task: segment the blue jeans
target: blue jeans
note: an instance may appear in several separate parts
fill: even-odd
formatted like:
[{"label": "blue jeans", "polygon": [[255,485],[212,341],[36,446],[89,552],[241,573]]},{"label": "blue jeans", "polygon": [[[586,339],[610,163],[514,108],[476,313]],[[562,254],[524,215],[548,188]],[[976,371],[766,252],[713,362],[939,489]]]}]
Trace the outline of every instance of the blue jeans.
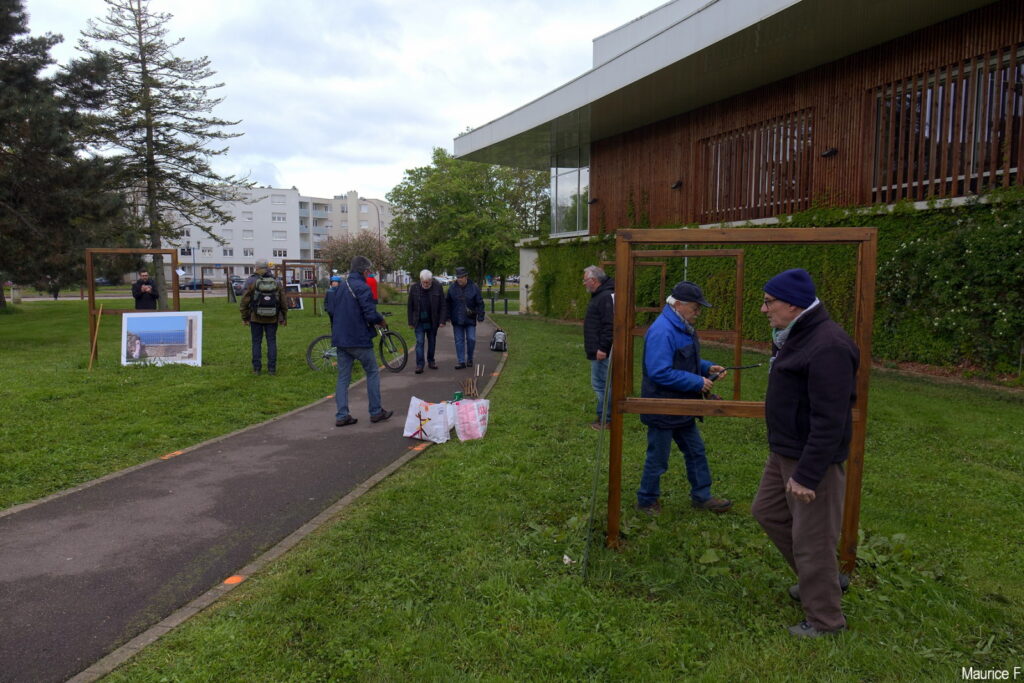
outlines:
[{"label": "blue jeans", "polygon": [[697,426],[696,420],[691,420],[687,426],[665,429],[648,426],[648,445],[643,472],[637,495],[638,505],[645,507],[654,504],[660,496],[660,477],[668,470],[668,457],[673,439],[684,455],[687,476],[691,487],[691,499],[696,502],[702,502],[711,498],[711,475],[706,456],[704,443]]},{"label": "blue jeans", "polygon": [[354,361],[358,360],[364,369],[368,396],[369,412],[371,416],[379,414],[382,410],[380,384],[380,375],[376,357],[372,347],[337,347],[338,375],[335,397],[337,410],[335,419],[342,420],[349,416],[348,391]]},{"label": "blue jeans", "polygon": [[272,372],[276,371],[277,350],[276,341],[277,323],[259,323],[251,320],[249,327],[251,331],[252,349],[252,368],[258,372],[262,367],[262,338],[266,334],[267,344],[267,363],[268,371]]},{"label": "blue jeans", "polygon": [[601,360],[591,360],[591,381],[592,387],[596,395],[596,406],[597,422],[607,423],[610,416],[604,414],[605,407],[604,402],[609,362],[608,358]]},{"label": "blue jeans", "polygon": [[452,324],[455,342],[457,360],[459,364],[472,364],[475,346],[476,336],[476,325],[460,325]]},{"label": "blue jeans", "polygon": [[435,363],[435,352],[437,332],[437,328],[433,327],[425,329],[420,325],[415,327],[416,348],[415,346],[416,360],[416,366],[421,369],[424,365],[424,343],[426,340],[426,360],[431,363]]}]

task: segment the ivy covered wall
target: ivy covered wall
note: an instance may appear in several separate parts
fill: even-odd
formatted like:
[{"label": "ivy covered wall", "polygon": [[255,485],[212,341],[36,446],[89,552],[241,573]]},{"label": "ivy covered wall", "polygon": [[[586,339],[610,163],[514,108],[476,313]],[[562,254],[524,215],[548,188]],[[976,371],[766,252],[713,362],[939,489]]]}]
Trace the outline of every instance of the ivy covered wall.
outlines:
[{"label": "ivy covered wall", "polygon": [[[1017,374],[1024,342],[1024,190],[1009,187],[956,206],[944,201],[919,210],[908,202],[890,207],[816,208],[781,219],[778,227],[875,227],[879,228],[877,287],[873,350],[875,358],[945,366],[972,365],[988,372]],[[759,310],[764,282],[779,271],[796,267],[806,268],[815,279],[819,297],[839,324],[851,329],[856,261],[855,246],[745,246],[743,336],[749,340],[768,341],[770,332]],[[581,272],[586,265],[614,260],[614,237],[604,236],[582,241],[538,244],[538,263],[530,307],[541,315],[564,319],[582,319],[590,296],[581,284]],[[702,316],[701,327],[708,329],[732,328],[736,262],[729,258],[666,259],[668,287],[684,278],[699,283],[714,306]],[[660,267],[643,267],[637,272],[637,305],[659,306]],[[638,314],[637,323],[648,322],[655,314]],[[635,227],[647,227],[641,219]]]}]

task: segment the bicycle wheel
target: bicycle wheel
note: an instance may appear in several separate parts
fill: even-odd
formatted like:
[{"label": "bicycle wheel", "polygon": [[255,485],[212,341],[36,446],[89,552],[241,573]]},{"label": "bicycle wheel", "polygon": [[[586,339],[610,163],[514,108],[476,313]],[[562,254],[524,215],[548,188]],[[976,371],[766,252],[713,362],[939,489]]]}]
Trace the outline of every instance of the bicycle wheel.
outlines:
[{"label": "bicycle wheel", "polygon": [[307,349],[306,356],[307,363],[310,368],[315,371],[328,370],[337,371],[337,352],[332,344],[331,335],[323,335],[314,339],[309,345]]},{"label": "bicycle wheel", "polygon": [[406,366],[408,358],[408,348],[405,340],[401,335],[390,330],[386,330],[380,334],[380,338],[378,344],[379,355],[382,362],[387,369],[393,372],[399,372]]}]

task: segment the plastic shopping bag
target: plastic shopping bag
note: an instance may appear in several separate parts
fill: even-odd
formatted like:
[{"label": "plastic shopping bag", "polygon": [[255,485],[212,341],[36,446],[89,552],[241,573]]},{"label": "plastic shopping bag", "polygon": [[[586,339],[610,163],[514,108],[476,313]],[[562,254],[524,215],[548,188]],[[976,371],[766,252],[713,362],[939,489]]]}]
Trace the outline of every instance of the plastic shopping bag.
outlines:
[{"label": "plastic shopping bag", "polygon": [[485,399],[464,399],[455,403],[455,427],[458,438],[463,441],[482,438],[486,433],[489,415],[489,401]]},{"label": "plastic shopping bag", "polygon": [[454,419],[454,408],[451,404],[443,403],[431,403],[415,397],[411,397],[403,434],[404,436],[437,443],[443,443],[448,440]]}]

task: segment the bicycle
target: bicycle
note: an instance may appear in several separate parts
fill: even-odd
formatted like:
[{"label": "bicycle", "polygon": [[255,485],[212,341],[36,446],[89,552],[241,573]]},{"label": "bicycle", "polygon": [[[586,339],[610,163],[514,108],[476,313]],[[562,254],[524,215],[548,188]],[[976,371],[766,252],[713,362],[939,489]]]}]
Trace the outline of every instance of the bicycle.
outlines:
[{"label": "bicycle", "polygon": [[[408,346],[403,337],[389,328],[377,327],[378,340],[377,345],[379,358],[386,369],[396,373],[402,371],[408,362]],[[308,366],[314,371],[332,370],[337,371],[337,350],[332,344],[331,334],[318,336],[307,347],[306,358]],[[391,312],[385,312],[381,315],[390,316]]]}]

